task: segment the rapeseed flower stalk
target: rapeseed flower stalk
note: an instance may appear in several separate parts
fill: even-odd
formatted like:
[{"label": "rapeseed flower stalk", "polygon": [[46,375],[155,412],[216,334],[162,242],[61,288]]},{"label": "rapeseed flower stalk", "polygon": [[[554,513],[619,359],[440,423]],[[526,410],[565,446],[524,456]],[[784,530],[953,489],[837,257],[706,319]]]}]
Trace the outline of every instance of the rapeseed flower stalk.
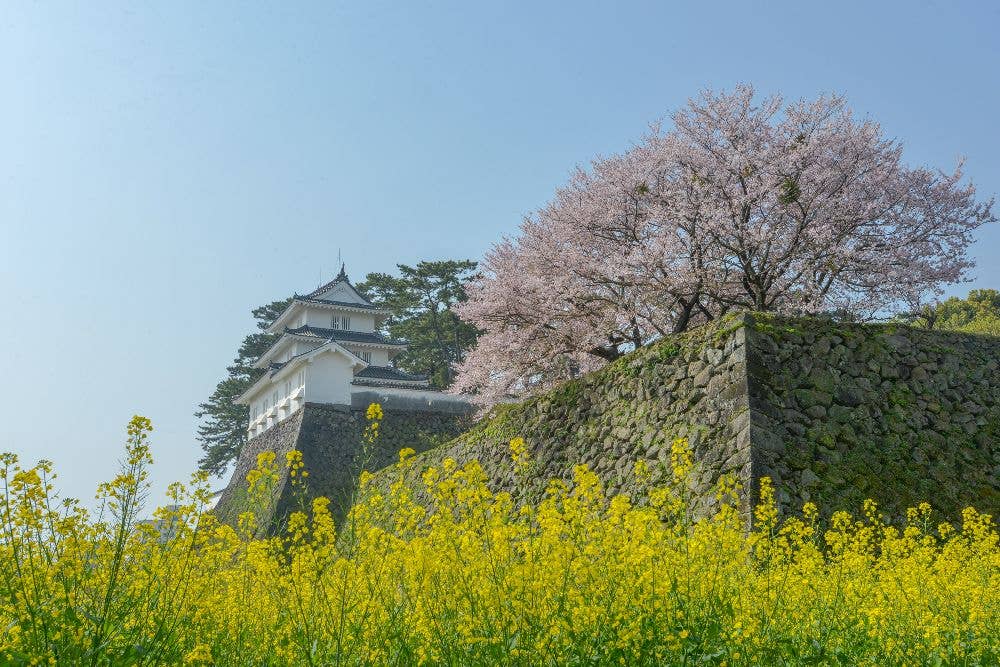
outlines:
[{"label": "rapeseed flower stalk", "polygon": [[514,464],[515,472],[519,475],[524,475],[530,467],[531,462],[530,457],[527,451],[527,446],[523,437],[514,437],[509,443],[511,458]]},{"label": "rapeseed flower stalk", "polygon": [[[292,513],[280,535],[260,536],[251,529],[281,474],[275,455],[262,455],[247,482],[253,503],[236,528],[221,524],[206,510],[210,497],[204,474],[170,488],[171,510],[157,510],[154,523],[136,522],[145,488],[150,424],[133,419],[121,475],[100,490],[105,510],[95,516],[56,496],[51,463],[22,468],[12,454],[0,457],[4,495],[0,516],[0,662],[12,664],[472,664],[859,664],[997,664],[1000,641],[1000,543],[992,518],[968,508],[956,524],[933,525],[930,505],[920,504],[893,525],[867,502],[858,517],[839,511],[822,527],[818,508],[809,502],[793,518],[778,515],[771,481],[762,479],[751,529],[739,506],[740,490],[732,477],[720,481],[715,515],[698,521],[685,507],[696,465],[686,440],[673,441],[666,483],[653,486],[648,463],[635,463],[638,497],[607,496],[598,476],[584,464],[574,468],[571,481],[550,481],[540,502],[515,505],[509,494],[493,492],[479,463],[448,460],[426,469],[410,449],[399,452],[404,475],[383,484],[369,475],[343,527],[334,526],[328,500],[319,497]],[[283,462],[289,478],[301,480],[306,471],[299,452],[291,452]],[[511,466],[525,460],[526,442],[511,442]],[[419,491],[402,482],[403,476],[423,481]]]},{"label": "rapeseed flower stalk", "polygon": [[370,445],[377,441],[379,434],[380,424],[384,417],[384,414],[380,403],[371,403],[366,411],[366,417],[368,424],[363,434],[363,439]]}]

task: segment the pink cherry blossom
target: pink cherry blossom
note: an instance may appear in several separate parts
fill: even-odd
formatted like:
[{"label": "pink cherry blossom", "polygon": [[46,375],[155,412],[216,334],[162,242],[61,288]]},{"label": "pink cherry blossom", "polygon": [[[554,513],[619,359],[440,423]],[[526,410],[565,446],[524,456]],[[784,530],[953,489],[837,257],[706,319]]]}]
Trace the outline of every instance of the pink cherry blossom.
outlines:
[{"label": "pink cherry blossom", "polygon": [[964,182],[961,162],[951,174],[903,165],[901,143],[885,137],[878,123],[855,119],[841,96],[785,104],[777,95],[758,101],[752,87],[743,85],[730,94],[706,92],[673,115],[670,129],[655,127],[636,145],[619,155],[595,159],[588,170],[578,169],[547,206],[523,221],[518,237],[502,239],[485,257],[483,277],[470,287],[468,300],[459,306],[459,314],[485,332],[459,369],[455,391],[476,393],[487,403],[543,387],[597,367],[633,348],[737,309],[803,313],[837,311],[864,320],[940,292],[943,285],[963,280],[972,263],[967,253],[977,227],[993,221],[992,201],[976,202],[974,185]]}]

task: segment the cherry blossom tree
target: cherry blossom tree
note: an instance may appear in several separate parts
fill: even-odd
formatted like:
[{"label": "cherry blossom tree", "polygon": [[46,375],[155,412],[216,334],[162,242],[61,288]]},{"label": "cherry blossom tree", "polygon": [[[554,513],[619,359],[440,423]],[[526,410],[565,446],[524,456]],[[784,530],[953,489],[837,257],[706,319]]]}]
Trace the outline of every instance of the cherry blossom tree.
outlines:
[{"label": "cherry blossom tree", "polygon": [[902,164],[902,143],[885,137],[877,122],[856,119],[841,96],[785,104],[778,95],[758,101],[752,86],[743,86],[730,93],[706,92],[673,115],[669,130],[655,126],[637,145],[619,155],[594,160],[589,169],[578,169],[547,206],[523,222],[518,237],[504,239],[489,252],[459,314],[484,332],[459,369],[455,390],[477,393],[488,402],[550,384],[596,367],[650,341],[737,309],[805,313],[837,311],[862,321],[941,292],[941,286],[963,280],[972,263],[966,252],[978,227],[994,220],[991,201],[978,202],[973,184],[964,182],[961,161],[951,174]]}]

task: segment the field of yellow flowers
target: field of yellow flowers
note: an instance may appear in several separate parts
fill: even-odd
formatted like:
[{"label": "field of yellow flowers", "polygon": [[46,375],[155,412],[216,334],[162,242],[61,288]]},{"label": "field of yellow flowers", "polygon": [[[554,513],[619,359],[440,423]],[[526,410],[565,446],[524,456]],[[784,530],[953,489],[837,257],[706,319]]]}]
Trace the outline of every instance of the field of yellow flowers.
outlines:
[{"label": "field of yellow flowers", "polygon": [[[204,476],[170,490],[177,510],[158,512],[159,527],[138,521],[149,461],[149,420],[132,420],[121,474],[98,490],[103,508],[95,514],[56,498],[50,464],[23,469],[11,454],[2,458],[4,497],[0,518],[0,662],[15,664],[381,665],[698,664],[996,665],[1000,660],[1000,545],[991,518],[966,509],[960,525],[930,525],[930,507],[915,508],[897,525],[889,525],[869,502],[858,519],[840,512],[821,530],[816,508],[807,504],[800,517],[779,521],[767,484],[750,533],[734,507],[736,490],[727,480],[720,487],[721,510],[710,520],[691,520],[683,490],[693,462],[684,440],[673,443],[673,482],[638,499],[606,498],[594,473],[578,466],[572,483],[553,482],[538,506],[516,506],[506,494],[491,494],[476,463],[460,467],[450,461],[422,475],[434,507],[425,511],[401,484],[382,493],[366,481],[346,524],[336,531],[323,498],[291,516],[282,536],[257,538],[254,512],[269,500],[279,465],[288,465],[299,486],[306,476],[296,452],[283,462],[264,454],[249,479],[251,503],[235,528],[220,524],[205,510],[211,499]],[[514,465],[524,469],[528,455],[522,440],[511,446]],[[633,472],[641,482],[649,473],[641,462]],[[402,465],[414,465],[405,449]]]}]

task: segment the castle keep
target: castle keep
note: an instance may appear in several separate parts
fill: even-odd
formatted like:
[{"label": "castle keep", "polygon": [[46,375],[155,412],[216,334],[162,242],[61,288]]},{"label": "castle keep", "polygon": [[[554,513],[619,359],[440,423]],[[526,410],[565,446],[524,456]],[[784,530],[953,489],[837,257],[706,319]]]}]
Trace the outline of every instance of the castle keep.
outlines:
[{"label": "castle keep", "polygon": [[236,399],[235,403],[249,406],[248,436],[253,438],[284,421],[308,403],[348,406],[383,399],[398,405],[433,409],[442,405],[449,411],[460,409],[464,402],[459,398],[431,390],[427,379],[404,372],[391,364],[393,357],[407,348],[405,342],[388,339],[377,331],[389,313],[376,307],[355,289],[342,266],[339,275],[307,295],[295,295],[291,303],[267,329],[267,333],[281,333],[280,338],[255,362],[254,367],[265,371],[258,381]]},{"label": "castle keep", "polygon": [[[233,521],[245,505],[246,477],[261,452],[275,452],[280,463],[288,451],[299,450],[309,474],[310,494],[330,497],[333,514],[341,517],[350,501],[355,481],[362,469],[377,470],[397,460],[398,450],[408,446],[420,452],[458,435],[467,425],[471,407],[465,399],[432,389],[426,378],[408,373],[392,365],[393,358],[407,348],[405,342],[390,339],[377,332],[389,314],[368,301],[351,283],[343,266],[338,276],[306,295],[298,295],[266,331],[282,335],[254,364],[265,373],[235,402],[249,406],[248,441],[214,510],[224,520]],[[265,518],[265,531],[277,528],[291,507],[292,493],[285,477],[275,490],[273,515]],[[364,441],[365,411],[372,402],[382,404],[385,414],[378,441],[372,446]]]}]

